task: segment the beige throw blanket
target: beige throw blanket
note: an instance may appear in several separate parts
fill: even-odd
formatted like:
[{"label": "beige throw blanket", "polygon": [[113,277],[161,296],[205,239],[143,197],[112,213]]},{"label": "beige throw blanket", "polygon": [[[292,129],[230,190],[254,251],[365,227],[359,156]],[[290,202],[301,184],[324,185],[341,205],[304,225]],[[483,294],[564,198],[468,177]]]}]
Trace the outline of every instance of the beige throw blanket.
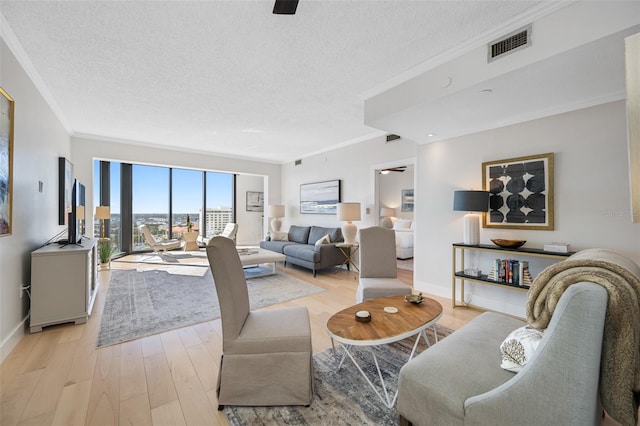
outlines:
[{"label": "beige throw blanket", "polygon": [[565,261],[553,265],[544,270],[534,281],[528,294],[527,319],[532,326],[538,328],[546,328],[557,304],[565,289],[572,284],[585,281],[599,284],[608,291],[608,301],[604,332],[600,374],[600,394],[602,405],[608,414],[623,425],[636,425],[638,406],[636,398],[640,390],[640,267],[629,259],[613,251],[604,249],[591,249],[578,252]]}]

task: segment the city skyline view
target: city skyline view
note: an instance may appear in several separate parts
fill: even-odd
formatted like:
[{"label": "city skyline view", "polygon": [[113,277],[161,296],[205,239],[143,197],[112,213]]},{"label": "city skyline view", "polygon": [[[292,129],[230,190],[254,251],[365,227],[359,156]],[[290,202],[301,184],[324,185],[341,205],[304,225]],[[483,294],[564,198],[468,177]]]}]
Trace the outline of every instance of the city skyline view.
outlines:
[{"label": "city skyline view", "polygon": [[[133,214],[167,214],[169,209],[169,167],[151,166],[133,164]],[[174,168],[172,188],[173,196],[173,214],[192,214],[199,213],[202,206],[202,171]],[[207,172],[207,209],[220,207],[231,207],[233,203],[233,174],[214,172]],[[110,209],[113,215],[120,212],[120,163],[111,162],[110,177]],[[94,167],[94,184],[100,181],[99,172],[99,167]],[[99,205],[99,191],[95,187],[94,192],[94,205]]]}]

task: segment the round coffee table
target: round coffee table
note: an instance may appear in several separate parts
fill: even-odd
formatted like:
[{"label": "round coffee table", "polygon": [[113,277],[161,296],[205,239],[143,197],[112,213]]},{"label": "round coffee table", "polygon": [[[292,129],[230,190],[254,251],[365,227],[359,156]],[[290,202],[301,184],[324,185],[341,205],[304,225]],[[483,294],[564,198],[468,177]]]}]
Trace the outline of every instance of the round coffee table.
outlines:
[{"label": "round coffee table", "polygon": [[[397,389],[392,400],[391,399],[382,376],[376,355],[373,347],[396,342],[409,337],[417,336],[407,363],[415,354],[421,335],[430,347],[430,343],[424,331],[429,327],[433,326],[436,343],[437,337],[435,326],[437,321],[442,315],[442,305],[436,301],[425,297],[421,304],[413,304],[405,301],[403,296],[392,296],[375,299],[351,306],[333,315],[327,322],[327,330],[330,337],[335,340],[343,344],[344,353],[338,366],[339,370],[347,356],[348,356],[387,408],[392,408],[397,398]],[[364,372],[350,351],[353,346],[367,346],[374,360],[384,395],[384,398]],[[371,312],[371,322],[358,322],[355,318],[355,313],[362,310]],[[396,313],[385,312],[385,307],[398,308]]]}]

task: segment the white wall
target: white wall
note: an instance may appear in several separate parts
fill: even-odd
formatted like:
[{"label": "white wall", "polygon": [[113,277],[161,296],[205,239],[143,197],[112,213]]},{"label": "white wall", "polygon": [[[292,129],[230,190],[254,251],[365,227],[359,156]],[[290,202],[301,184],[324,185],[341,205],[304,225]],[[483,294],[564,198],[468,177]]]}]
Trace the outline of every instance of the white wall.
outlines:
[{"label": "white wall", "polygon": [[[13,173],[13,192],[12,235],[0,238],[0,361],[3,360],[24,333],[24,326],[29,307],[27,295],[19,299],[19,285],[30,283],[30,253],[63,229],[58,223],[58,156],[70,158],[70,144],[67,132],[38,91],[4,41],[0,39],[0,85],[15,101]],[[43,193],[38,191],[39,181],[43,182]]]},{"label": "white wall", "polygon": [[[301,184],[338,179],[342,180],[342,202],[360,202],[362,209],[362,221],[354,223],[360,228],[379,225],[379,210],[375,204],[375,178],[376,170],[391,165],[409,164],[415,162],[416,146],[414,142],[404,139],[387,144],[386,137],[382,136],[325,153],[303,158],[300,166],[289,163],[282,166],[282,202],[286,207],[282,230],[287,230],[290,225],[315,225],[331,227],[342,226],[343,222],[338,222],[335,215],[300,214],[299,201]],[[368,207],[370,214],[365,214]]]},{"label": "white wall", "polygon": [[237,196],[236,205],[236,221],[238,224],[238,229],[236,241],[238,245],[258,245],[260,240],[264,239],[263,212],[246,211],[246,195],[247,191],[258,192],[264,192],[265,180],[262,176],[238,175],[236,182],[236,192]]},{"label": "white wall", "polygon": [[[96,212],[93,204],[93,163],[95,159],[186,168],[201,170],[258,175],[265,181],[260,190],[265,192],[265,198],[269,195],[276,198],[280,197],[280,165],[212,155],[196,152],[181,151],[128,143],[114,142],[88,138],[72,137],[71,142],[71,153],[74,166],[74,174],[81,181],[86,183],[87,212]],[[93,221],[87,221],[86,235],[93,235]],[[238,219],[239,231],[246,226]],[[245,193],[238,192],[238,198],[243,197]]]},{"label": "white wall", "polygon": [[403,172],[391,172],[386,175],[378,175],[379,189],[379,199],[381,207],[390,207],[395,209],[395,217],[403,219],[413,220],[414,216],[414,212],[402,212],[401,205],[402,190],[414,189],[414,168],[412,164]]},{"label": "white wall", "polygon": [[[451,244],[462,240],[462,215],[452,211],[453,191],[459,189],[482,189],[481,162],[549,152],[555,152],[555,231],[481,229],[481,243],[490,244],[490,238],[510,238],[527,240],[526,247],[541,248],[546,242],[557,241],[570,243],[574,250],[599,247],[618,250],[640,264],[640,225],[631,223],[630,211],[625,104],[621,101],[590,108],[418,147],[417,176],[417,199],[431,202],[417,202],[415,214],[418,227],[415,246],[415,288],[451,298]],[[526,293],[476,284],[473,291],[472,303],[523,317]],[[488,273],[488,262],[481,260],[478,266]]]}]

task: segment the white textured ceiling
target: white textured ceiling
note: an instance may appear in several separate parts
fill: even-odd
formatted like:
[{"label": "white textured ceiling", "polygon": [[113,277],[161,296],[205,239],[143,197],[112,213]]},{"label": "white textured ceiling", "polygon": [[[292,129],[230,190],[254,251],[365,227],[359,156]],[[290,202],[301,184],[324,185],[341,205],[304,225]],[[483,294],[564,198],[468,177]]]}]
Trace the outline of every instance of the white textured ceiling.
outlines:
[{"label": "white textured ceiling", "polygon": [[301,0],[296,16],[272,16],[272,1],[0,1],[0,12],[4,18],[3,34],[14,34],[51,96],[64,123],[73,134],[97,136],[279,162],[284,162],[381,132],[363,124],[363,100],[361,95],[419,64],[473,39],[541,2],[526,1],[321,1]]}]

